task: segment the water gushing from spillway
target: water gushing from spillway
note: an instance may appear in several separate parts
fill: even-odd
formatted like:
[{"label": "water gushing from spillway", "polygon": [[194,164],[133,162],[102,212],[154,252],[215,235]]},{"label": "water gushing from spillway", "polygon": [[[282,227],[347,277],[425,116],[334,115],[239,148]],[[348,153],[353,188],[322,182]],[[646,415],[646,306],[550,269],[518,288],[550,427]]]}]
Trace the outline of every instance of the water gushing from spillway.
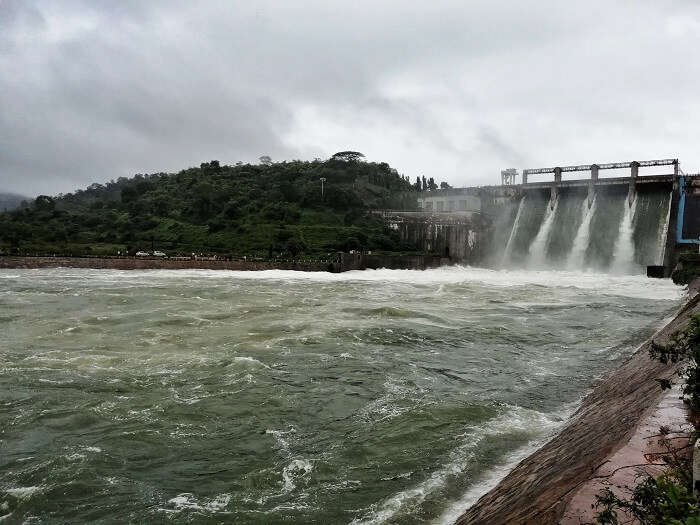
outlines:
[{"label": "water gushing from spillway", "polygon": [[644,185],[638,188],[635,199],[629,205],[627,187],[619,185],[598,188],[589,209],[587,205],[588,191],[580,188],[563,188],[554,201],[549,200],[549,192],[534,190],[524,191],[525,196],[511,202],[510,206],[504,206],[498,229],[492,264],[501,269],[527,268],[534,269],[587,270],[620,274],[643,273],[646,266],[663,264],[665,246],[668,234],[671,196],[669,185]]},{"label": "water gushing from spillway", "polygon": [[544,218],[537,235],[530,246],[528,260],[528,267],[535,268],[541,268],[545,267],[547,260],[547,250],[552,230],[559,205],[559,199],[556,198],[553,206],[547,206]]},{"label": "water gushing from spillway", "polygon": [[570,253],[567,259],[567,268],[572,269],[583,269],[585,266],[585,257],[589,242],[591,221],[596,209],[596,199],[594,198],[590,208],[585,205],[582,208],[582,219],[579,227]]},{"label": "water gushing from spillway", "polygon": [[624,214],[619,228],[618,237],[615,246],[613,257],[612,270],[616,273],[633,273],[635,262],[635,246],[633,237],[634,233],[633,223],[637,201],[636,197],[630,205],[625,198],[624,205]]},{"label": "water gushing from spillway", "polygon": [[666,244],[668,234],[668,230],[670,222],[670,216],[671,208],[670,203],[672,195],[670,193],[667,202],[667,207],[666,220],[660,223],[661,227],[658,238],[658,244],[657,253],[658,251],[657,264],[659,265],[663,265],[665,260],[665,256]]},{"label": "water gushing from spillway", "polygon": [[524,206],[527,197],[525,194],[520,200],[515,220],[509,237],[506,246],[501,262],[501,267],[503,267],[510,263],[513,247],[514,240],[519,226],[520,220]]}]

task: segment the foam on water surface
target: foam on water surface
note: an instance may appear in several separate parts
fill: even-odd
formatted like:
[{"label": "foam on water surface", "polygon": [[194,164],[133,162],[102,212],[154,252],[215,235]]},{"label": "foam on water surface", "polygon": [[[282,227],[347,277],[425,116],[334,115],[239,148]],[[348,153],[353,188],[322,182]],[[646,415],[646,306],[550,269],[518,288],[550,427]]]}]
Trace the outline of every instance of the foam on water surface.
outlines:
[{"label": "foam on water surface", "polygon": [[[382,270],[342,273],[186,271],[1,270],[4,295],[0,305],[3,340],[0,350],[0,422],[4,430],[0,470],[0,500],[9,506],[0,513],[20,522],[31,517],[76,522],[91,520],[125,523],[137,516],[144,521],[186,523],[200,515],[231,522],[267,523],[271,521],[385,523],[415,520],[445,522],[500,477],[519,456],[559,427],[597,377],[623,359],[676,308],[684,291],[665,280],[587,272],[492,270],[455,266],[423,271]],[[62,505],[63,494],[72,490],[75,505]]]}]

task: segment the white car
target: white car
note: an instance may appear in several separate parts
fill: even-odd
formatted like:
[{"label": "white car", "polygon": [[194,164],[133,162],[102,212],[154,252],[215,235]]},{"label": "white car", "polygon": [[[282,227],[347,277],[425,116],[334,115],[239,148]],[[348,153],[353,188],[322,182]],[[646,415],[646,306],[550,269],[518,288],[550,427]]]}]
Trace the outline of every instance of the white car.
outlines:
[{"label": "white car", "polygon": [[167,256],[164,252],[160,251],[154,251],[153,254],[153,256],[160,257],[167,257]]},{"label": "white car", "polygon": [[134,254],[138,257],[147,257],[149,256],[149,252],[139,251]]}]

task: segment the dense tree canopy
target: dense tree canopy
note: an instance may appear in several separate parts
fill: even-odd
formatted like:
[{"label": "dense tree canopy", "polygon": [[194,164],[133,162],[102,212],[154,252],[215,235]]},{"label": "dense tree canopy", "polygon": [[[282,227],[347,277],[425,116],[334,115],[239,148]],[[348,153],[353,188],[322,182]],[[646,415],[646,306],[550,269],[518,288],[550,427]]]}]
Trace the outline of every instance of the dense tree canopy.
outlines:
[{"label": "dense tree canopy", "polygon": [[[222,165],[215,160],[172,174],[160,173],[123,178],[54,197],[42,195],[26,207],[0,214],[0,253],[113,254],[117,252],[158,249],[173,255],[197,252],[268,257],[321,257],[338,250],[360,249],[386,251],[414,251],[415,247],[401,243],[394,231],[385,227],[369,210],[382,208],[416,209],[415,187],[387,164],[362,162],[355,152],[340,152],[326,161],[296,161],[272,163],[269,157],[259,164]],[[326,179],[322,197],[320,177]]]}]

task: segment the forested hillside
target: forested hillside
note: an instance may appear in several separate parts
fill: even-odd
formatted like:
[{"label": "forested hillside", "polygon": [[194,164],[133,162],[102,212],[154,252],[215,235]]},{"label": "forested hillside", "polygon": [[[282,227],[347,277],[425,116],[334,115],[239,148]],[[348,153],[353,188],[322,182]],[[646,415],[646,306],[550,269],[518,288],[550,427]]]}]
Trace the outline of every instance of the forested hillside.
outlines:
[{"label": "forested hillside", "polygon": [[367,211],[380,208],[414,209],[416,187],[385,163],[362,162],[360,153],[342,152],[325,161],[297,161],[274,163],[263,157],[260,164],[221,165],[216,160],[173,174],[161,173],[123,178],[55,197],[39,196],[29,207],[0,214],[0,253],[50,253],[79,255],[96,254],[113,255],[119,251],[162,250],[171,255],[188,255],[192,252],[236,256],[279,257],[319,257],[340,250],[414,251],[416,247],[402,244],[396,235]]}]

